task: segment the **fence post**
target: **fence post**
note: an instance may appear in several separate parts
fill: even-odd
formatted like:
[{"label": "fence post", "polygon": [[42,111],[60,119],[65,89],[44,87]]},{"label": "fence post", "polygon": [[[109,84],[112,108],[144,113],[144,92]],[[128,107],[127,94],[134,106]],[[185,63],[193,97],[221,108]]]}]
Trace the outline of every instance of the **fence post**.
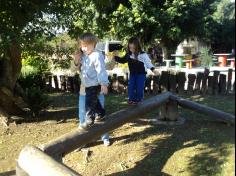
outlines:
[{"label": "fence post", "polygon": [[203,77],[202,84],[201,92],[204,96],[206,94],[207,90],[207,83],[208,77],[210,72],[209,69],[205,68]]},{"label": "fence post", "polygon": [[226,75],[222,74],[220,74],[219,83],[219,93],[225,95],[226,93]]},{"label": "fence post", "polygon": [[158,120],[167,121],[177,121],[179,117],[178,108],[178,106],[177,101],[170,101],[168,102],[162,106],[160,107],[160,111]]},{"label": "fence post", "polygon": [[58,91],[59,89],[59,87],[57,75],[54,75],[53,78],[55,86],[55,90]]},{"label": "fence post", "polygon": [[194,74],[189,74],[188,77],[188,83],[187,94],[189,95],[193,95],[194,93],[194,84],[196,79],[196,75]]},{"label": "fence post", "polygon": [[177,75],[178,90],[179,95],[180,94],[184,94],[185,90],[184,91],[185,88],[186,76],[185,72],[179,72]]},{"label": "fence post", "polygon": [[201,84],[202,81],[204,76],[204,73],[200,72],[198,72],[197,75],[195,87],[195,91],[194,89],[195,94],[200,94]]},{"label": "fence post", "polygon": [[160,76],[154,75],[153,78],[153,85],[152,92],[155,96],[156,95],[159,93],[160,89],[160,81],[159,80]]},{"label": "fence post", "polygon": [[232,82],[232,74],[233,70],[231,69],[229,69],[228,72],[227,86],[227,94],[229,94],[231,90],[232,84],[231,80]]},{"label": "fence post", "polygon": [[170,72],[169,78],[169,82],[170,90],[171,92],[176,93],[177,91],[177,78],[176,73],[172,72],[171,74]]},{"label": "fence post", "polygon": [[220,72],[218,71],[214,71],[213,82],[213,95],[217,95],[219,92],[219,82],[218,79],[219,81],[219,76]]}]

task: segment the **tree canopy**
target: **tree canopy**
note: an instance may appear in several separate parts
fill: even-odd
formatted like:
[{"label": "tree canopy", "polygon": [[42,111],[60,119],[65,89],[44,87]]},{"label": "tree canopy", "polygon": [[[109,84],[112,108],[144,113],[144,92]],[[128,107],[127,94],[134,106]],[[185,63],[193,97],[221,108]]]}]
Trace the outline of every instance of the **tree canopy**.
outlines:
[{"label": "tree canopy", "polygon": [[[134,35],[139,37],[144,44],[148,44],[159,41],[161,45],[171,50],[175,50],[178,44],[185,39],[191,37],[197,37],[205,41],[210,43],[215,32],[216,20],[214,15],[220,2],[219,0],[211,0],[207,1],[201,0],[194,1],[186,0],[188,1],[180,0],[163,0],[159,1],[153,0],[144,0],[114,1],[106,0],[100,1],[92,0],[83,1],[84,6],[81,4],[80,8],[76,10],[74,15],[76,20],[70,28],[70,32],[77,35],[83,31],[92,31],[101,37],[99,38],[107,38],[107,37],[124,40]],[[230,4],[229,0],[224,0]]]}]

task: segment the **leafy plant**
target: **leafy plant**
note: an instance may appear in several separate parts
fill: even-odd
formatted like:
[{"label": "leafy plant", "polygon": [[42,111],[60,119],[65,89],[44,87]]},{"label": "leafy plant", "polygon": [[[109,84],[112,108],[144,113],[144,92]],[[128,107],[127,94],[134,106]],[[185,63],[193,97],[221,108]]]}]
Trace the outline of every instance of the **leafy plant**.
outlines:
[{"label": "leafy plant", "polygon": [[39,87],[32,87],[28,89],[27,88],[26,96],[27,94],[28,104],[30,109],[32,113],[32,117],[37,117],[39,115],[40,111],[48,107],[50,102],[49,101],[48,96],[41,91]]},{"label": "leafy plant", "polygon": [[201,66],[206,67],[207,67],[207,68],[212,66],[213,65],[213,61],[212,52],[211,53],[210,48],[206,47],[203,47],[200,52],[201,54],[200,53]]}]

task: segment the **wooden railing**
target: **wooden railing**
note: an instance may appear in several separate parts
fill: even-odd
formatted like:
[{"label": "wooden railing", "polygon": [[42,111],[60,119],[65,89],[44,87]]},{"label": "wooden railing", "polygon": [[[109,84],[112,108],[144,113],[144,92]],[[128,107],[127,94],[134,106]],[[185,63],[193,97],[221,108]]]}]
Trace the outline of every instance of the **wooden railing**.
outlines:
[{"label": "wooden railing", "polygon": [[235,125],[235,116],[197,103],[195,103],[179,97],[169,92],[164,93],[156,96],[147,100],[140,104],[114,113],[108,116],[104,122],[100,122],[87,130],[82,130],[76,129],[73,131],[47,143],[37,147],[27,145],[21,152],[17,163],[16,172],[17,176],[68,176],[79,176],[79,174],[66,166],[62,162],[62,157],[67,154],[84,145],[98,138],[103,134],[116,129],[121,126],[127,123],[139,118],[148,113],[160,107],[160,116],[162,120],[169,121],[178,121],[178,105],[182,106],[182,107],[191,109],[198,112],[203,113],[217,120],[230,124]]}]

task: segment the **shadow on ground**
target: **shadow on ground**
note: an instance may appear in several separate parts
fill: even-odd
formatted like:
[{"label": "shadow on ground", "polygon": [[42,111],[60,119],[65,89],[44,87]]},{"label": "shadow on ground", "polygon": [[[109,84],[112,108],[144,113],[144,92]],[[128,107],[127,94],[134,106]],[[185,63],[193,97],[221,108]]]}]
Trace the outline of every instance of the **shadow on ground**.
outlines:
[{"label": "shadow on ground", "polygon": [[189,163],[187,167],[183,167],[187,170],[176,170],[174,175],[180,175],[186,172],[191,173],[192,176],[205,175],[213,176],[221,173],[222,169],[222,165],[226,162],[226,158],[230,155],[227,145],[234,145],[235,143],[234,127],[229,127],[226,125],[221,123],[207,122],[202,123],[198,121],[187,120],[185,124],[182,126],[177,127],[157,126],[152,127],[141,133],[133,134],[129,136],[119,137],[121,138],[112,140],[120,140],[124,139],[124,143],[129,143],[136,140],[142,140],[150,135],[159,134],[159,135],[164,134],[168,136],[167,138],[155,141],[152,145],[152,147],[148,155],[144,159],[139,162],[137,162],[135,167],[130,169],[123,172],[115,173],[108,176],[112,176],[168,176],[168,174],[163,172],[163,170],[167,162],[176,152],[189,147],[196,147],[200,145],[205,147],[197,148],[193,150],[198,150],[198,154],[189,159]]},{"label": "shadow on ground", "polygon": [[0,176],[15,176],[16,175],[16,171],[14,170],[10,171],[9,171],[2,173],[0,173]]}]

